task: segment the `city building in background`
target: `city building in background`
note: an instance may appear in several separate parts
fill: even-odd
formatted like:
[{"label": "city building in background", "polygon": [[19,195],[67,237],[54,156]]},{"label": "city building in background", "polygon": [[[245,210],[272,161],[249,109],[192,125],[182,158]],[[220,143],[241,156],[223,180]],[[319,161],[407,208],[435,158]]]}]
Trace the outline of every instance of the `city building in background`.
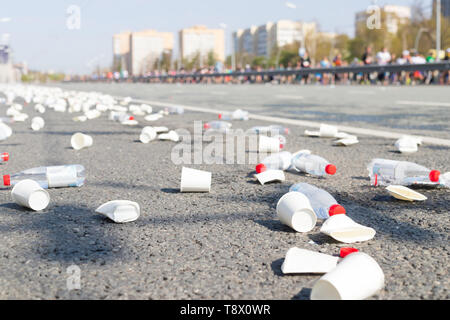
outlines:
[{"label": "city building in background", "polygon": [[17,77],[12,62],[12,54],[10,46],[5,44],[0,44],[0,83],[5,82],[15,82]]},{"label": "city building in background", "polygon": [[174,44],[174,37],[172,32],[158,32],[154,30],[146,30],[137,32],[124,32],[113,35],[113,71],[121,71],[135,75],[142,75],[153,70],[158,69],[160,63],[164,55],[169,55],[171,60]]},{"label": "city building in background", "polygon": [[[396,34],[400,25],[406,23],[410,20],[412,16],[412,12],[411,7],[406,6],[390,5],[386,5],[381,8],[381,16],[384,17],[384,21],[385,25],[382,25],[382,28],[386,28],[388,32],[392,34]],[[357,37],[361,36],[365,28],[367,28],[367,22],[370,16],[374,14],[374,12],[361,11],[356,13],[355,18],[355,32]]]},{"label": "city building in background", "polygon": [[117,34],[113,35],[113,71],[122,71],[126,70],[126,71],[130,70],[129,62],[130,58],[130,40],[131,32],[124,32]]},{"label": "city building in background", "polygon": [[198,57],[201,66],[205,65],[209,55],[213,54],[215,61],[225,62],[225,37],[223,29],[209,29],[205,26],[199,25],[190,28],[186,28],[179,31],[179,53],[182,61],[186,61],[194,59]]},{"label": "city building in background", "polygon": [[129,71],[133,75],[143,75],[159,68],[159,64],[166,54],[170,55],[170,60],[172,55],[174,44],[174,35],[170,32],[158,32],[154,30],[144,30],[146,31],[132,32],[130,36]]},{"label": "city building in background", "polygon": [[317,27],[315,22],[305,22],[286,20],[280,20],[274,23],[270,22],[258,27],[253,26],[244,30],[239,30],[233,33],[233,41],[235,45],[235,53],[238,55],[246,55],[270,57],[274,49],[279,48],[292,43],[298,42],[304,45],[305,37],[309,34],[313,34],[317,32]]}]

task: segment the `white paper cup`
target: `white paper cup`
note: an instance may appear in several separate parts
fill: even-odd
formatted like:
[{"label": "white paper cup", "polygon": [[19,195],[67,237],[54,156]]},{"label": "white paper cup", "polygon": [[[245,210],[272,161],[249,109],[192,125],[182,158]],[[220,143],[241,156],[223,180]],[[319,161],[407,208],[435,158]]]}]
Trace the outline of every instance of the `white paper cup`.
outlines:
[{"label": "white paper cup", "polygon": [[32,130],[37,131],[41,129],[45,126],[45,122],[43,118],[39,117],[34,117],[31,122],[31,126]]},{"label": "white paper cup", "polygon": [[320,137],[329,138],[337,137],[335,136],[338,135],[338,130],[336,126],[329,125],[325,124],[321,124],[320,129]]},{"label": "white paper cup", "polygon": [[211,186],[211,180],[212,174],[209,172],[183,167],[182,169],[180,189],[181,192],[210,192]]},{"label": "white paper cup", "polygon": [[41,187],[38,183],[32,180],[28,179],[18,182],[14,187],[11,192],[11,194],[13,201],[20,205],[31,209],[37,211],[43,210],[48,206],[50,199],[48,192]]},{"label": "white paper cup", "polygon": [[402,153],[414,153],[418,151],[418,140],[412,137],[403,137],[396,141],[395,146],[401,154]]},{"label": "white paper cup", "polygon": [[79,150],[83,148],[92,146],[93,142],[93,141],[92,137],[79,132],[80,133],[75,133],[71,138],[71,145],[75,150]]},{"label": "white paper cup", "polygon": [[313,273],[326,273],[334,269],[338,263],[339,257],[329,255],[304,249],[294,247],[290,249],[287,253],[284,261],[281,267],[283,274],[290,274]]},{"label": "white paper cup", "polygon": [[262,153],[265,152],[280,152],[280,147],[281,141],[277,138],[273,138],[265,136],[259,136],[258,152]]},{"label": "white paper cup", "polygon": [[140,141],[143,143],[148,143],[153,140],[157,137],[157,133],[155,129],[149,126],[142,128],[142,130],[140,136]]},{"label": "white paper cup", "polygon": [[278,217],[282,223],[289,226],[293,229],[298,232],[307,232],[312,230],[316,224],[317,220],[317,217],[307,197],[303,194],[299,192],[290,192],[286,194],[278,201],[276,210]]},{"label": "white paper cup", "polygon": [[381,268],[375,260],[367,254],[360,252],[356,252],[348,255],[334,269],[323,276],[314,284],[311,294],[311,300],[360,300],[368,298],[374,295],[384,287],[384,274]]}]

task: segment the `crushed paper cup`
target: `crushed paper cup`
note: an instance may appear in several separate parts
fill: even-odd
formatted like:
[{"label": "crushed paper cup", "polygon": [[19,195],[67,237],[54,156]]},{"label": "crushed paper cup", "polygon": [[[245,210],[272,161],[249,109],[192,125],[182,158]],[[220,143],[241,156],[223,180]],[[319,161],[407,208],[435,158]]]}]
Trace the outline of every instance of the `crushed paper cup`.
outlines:
[{"label": "crushed paper cup", "polygon": [[87,119],[91,120],[97,118],[101,116],[101,112],[95,109],[91,110],[86,111],[84,115],[88,118]]},{"label": "crushed paper cup", "polygon": [[325,138],[333,138],[337,136],[338,134],[338,128],[335,126],[325,124],[321,124],[319,132],[319,136]]},{"label": "crushed paper cup", "polygon": [[311,292],[311,300],[361,300],[366,299],[376,294],[383,289],[385,279],[383,271],[376,261],[367,254],[360,252],[356,252],[348,255],[332,270],[320,278],[314,285]]},{"label": "crushed paper cup", "polygon": [[263,172],[258,174],[254,175],[263,186],[265,183],[278,181],[280,182],[285,181],[285,175],[283,171],[281,170],[267,170]]},{"label": "crushed paper cup", "polygon": [[164,133],[169,132],[169,129],[166,127],[153,127],[155,131],[159,134],[160,133]]},{"label": "crushed paper cup", "polygon": [[142,130],[140,136],[140,138],[139,138],[141,142],[146,144],[153,140],[157,137],[157,133],[155,129],[149,126],[142,128]]},{"label": "crushed paper cup", "polygon": [[307,197],[303,194],[299,192],[289,192],[280,198],[280,200],[278,201],[276,209],[277,215],[281,222],[286,225],[298,232],[307,232],[312,230],[316,224],[317,220],[317,217]]},{"label": "crushed paper cup", "polygon": [[423,201],[427,200],[427,197],[411,189],[404,186],[396,185],[391,185],[385,188],[390,193],[390,195],[397,199],[407,201]]},{"label": "crushed paper cup", "polygon": [[12,130],[9,126],[2,122],[0,122],[0,140],[3,140],[11,136],[13,131]]},{"label": "crushed paper cup", "polygon": [[71,145],[73,149],[78,150],[88,147],[92,146],[93,142],[93,138],[90,136],[79,132],[74,134],[73,134],[71,138]]},{"label": "crushed paper cup", "polygon": [[41,129],[45,126],[45,122],[43,118],[39,117],[34,117],[31,122],[31,126],[32,130],[37,131]]},{"label": "crushed paper cup", "polygon": [[150,122],[159,120],[160,119],[164,116],[160,114],[152,114],[145,116],[144,120],[145,119],[146,121],[150,121]]},{"label": "crushed paper cup", "polygon": [[42,104],[37,104],[34,106],[34,110],[42,114],[45,113],[46,109],[45,108]]},{"label": "crushed paper cup", "polygon": [[138,124],[138,121],[133,119],[129,120],[131,119],[128,119],[121,122],[122,125],[126,125],[133,126]]},{"label": "crushed paper cup", "polygon": [[36,181],[30,179],[26,179],[19,182],[15,185],[11,192],[11,194],[13,201],[20,205],[31,209],[35,211],[40,211],[46,208],[50,201],[50,197],[47,191],[42,188]]},{"label": "crushed paper cup", "polygon": [[349,135],[348,137],[341,139],[338,140],[334,142],[334,145],[341,146],[348,146],[353,145],[359,143],[359,142],[356,136],[351,136]]},{"label": "crushed paper cup", "polygon": [[27,120],[29,116],[28,115],[24,113],[21,113],[13,116],[13,120],[17,122],[23,122]]},{"label": "crushed paper cup", "polygon": [[113,200],[115,201],[110,201],[102,205],[95,210],[95,212],[102,214],[117,223],[123,223],[130,222],[134,221],[138,219],[140,215],[140,208],[138,203],[126,200]]},{"label": "crushed paper cup", "polygon": [[357,137],[344,132],[338,132],[334,137],[334,138],[341,139],[352,137]]},{"label": "crushed paper cup", "polygon": [[281,146],[280,147],[281,141],[277,138],[273,138],[265,136],[259,136],[258,152],[262,153],[265,152],[280,152]]},{"label": "crushed paper cup", "polygon": [[350,243],[366,241],[371,239],[375,236],[376,232],[373,228],[368,227],[358,224],[345,214],[338,214],[330,217],[324,222],[320,230],[323,233],[341,242],[346,243]]},{"label": "crushed paper cup", "polygon": [[339,261],[339,257],[337,257],[308,250],[294,247],[288,250],[284,261],[281,267],[283,274],[290,274],[313,273],[326,273],[334,269]]},{"label": "crushed paper cup", "polygon": [[402,153],[414,153],[418,151],[418,141],[416,138],[408,136],[404,136],[395,142],[395,146],[401,154]]},{"label": "crushed paper cup", "polygon": [[162,134],[158,135],[158,139],[161,140],[168,140],[176,142],[180,141],[179,140],[179,136],[175,131],[171,130],[166,134]]},{"label": "crushed paper cup", "polygon": [[305,130],[304,133],[306,136],[313,137],[318,137],[320,136],[320,132],[319,131],[315,131]]},{"label": "crushed paper cup", "polygon": [[212,173],[210,172],[183,167],[181,176],[180,191],[183,192],[210,192],[211,188]]}]

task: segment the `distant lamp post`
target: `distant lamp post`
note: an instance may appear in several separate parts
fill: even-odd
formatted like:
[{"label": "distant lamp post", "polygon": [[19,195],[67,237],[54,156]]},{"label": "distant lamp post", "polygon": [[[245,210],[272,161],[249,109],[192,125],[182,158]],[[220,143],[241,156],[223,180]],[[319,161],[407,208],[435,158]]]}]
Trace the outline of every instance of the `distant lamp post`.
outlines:
[{"label": "distant lamp post", "polygon": [[[232,65],[232,70],[235,71],[236,66],[235,55],[234,44],[234,40],[232,37],[231,42],[231,53],[232,57],[231,61]],[[227,24],[223,23],[220,23],[219,25],[222,29],[226,30],[223,32],[226,32],[227,27],[228,28]],[[225,34],[225,36],[227,40],[227,36]]]}]

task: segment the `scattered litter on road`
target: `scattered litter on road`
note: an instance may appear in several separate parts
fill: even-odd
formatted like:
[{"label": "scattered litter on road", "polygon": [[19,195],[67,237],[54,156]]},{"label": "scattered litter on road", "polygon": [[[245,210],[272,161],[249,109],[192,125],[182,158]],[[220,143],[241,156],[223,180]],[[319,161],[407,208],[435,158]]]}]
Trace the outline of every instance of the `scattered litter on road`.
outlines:
[{"label": "scattered litter on road", "polygon": [[332,270],[320,278],[314,285],[311,292],[311,300],[362,300],[370,297],[378,293],[384,286],[385,277],[382,269],[374,259],[365,253],[360,252],[356,252],[348,255]]},{"label": "scattered litter on road", "polygon": [[281,170],[267,170],[263,172],[258,174],[254,175],[261,184],[263,185],[269,182],[281,182],[285,181],[285,176],[283,171]]},{"label": "scattered litter on road", "polygon": [[317,221],[317,217],[307,197],[303,194],[299,192],[289,192],[281,197],[277,204],[276,209],[277,215],[281,222],[286,225],[298,232],[302,232],[302,233],[311,231],[315,226]]},{"label": "scattered litter on road", "polygon": [[173,130],[172,130],[167,133],[159,134],[158,137],[159,140],[167,140],[175,142],[178,142],[180,139],[179,135]]},{"label": "scattered litter on road", "polygon": [[320,230],[323,233],[341,242],[346,243],[350,243],[361,242],[371,240],[375,236],[376,232],[374,229],[362,225],[357,223],[345,214],[337,214],[328,218],[323,224]]},{"label": "scattered litter on road", "polygon": [[73,134],[70,141],[72,148],[76,150],[81,150],[81,149],[89,147],[93,145],[93,138],[90,136],[79,132],[74,134]]},{"label": "scattered litter on road", "polygon": [[50,197],[47,191],[42,188],[38,183],[34,181],[29,179],[25,179],[17,183],[12,190],[11,194],[13,201],[20,205],[31,209],[35,211],[40,211],[46,208],[50,201]]},{"label": "scattered litter on road", "polygon": [[157,132],[153,127],[147,126],[142,129],[142,130],[139,138],[141,142],[146,144],[155,139],[156,139],[157,135]]},{"label": "scattered litter on road", "polygon": [[212,173],[205,171],[183,167],[181,176],[180,191],[183,192],[210,192],[211,188]]},{"label": "scattered litter on road", "polygon": [[140,207],[138,203],[126,200],[113,200],[115,201],[110,201],[102,205],[95,210],[95,212],[99,213],[107,217],[117,223],[125,223],[134,221],[138,219],[140,215]]},{"label": "scattered litter on road", "polygon": [[34,117],[31,121],[31,128],[33,131],[37,131],[41,129],[45,126],[45,122],[43,118],[41,117]]},{"label": "scattered litter on road", "polygon": [[391,185],[385,188],[394,198],[401,200],[408,201],[423,201],[427,200],[427,197],[411,189],[404,186]]},{"label": "scattered litter on road", "polygon": [[328,161],[322,157],[305,152],[306,153],[300,152],[295,154],[292,160],[292,165],[295,170],[317,176],[334,175],[337,170],[336,166],[332,164]]},{"label": "scattered litter on road", "polygon": [[281,271],[285,274],[300,274],[304,273],[311,274],[321,274],[329,272],[334,269],[337,265],[339,257],[337,257],[321,253],[295,247],[288,250],[285,257],[284,261],[281,267]]}]

